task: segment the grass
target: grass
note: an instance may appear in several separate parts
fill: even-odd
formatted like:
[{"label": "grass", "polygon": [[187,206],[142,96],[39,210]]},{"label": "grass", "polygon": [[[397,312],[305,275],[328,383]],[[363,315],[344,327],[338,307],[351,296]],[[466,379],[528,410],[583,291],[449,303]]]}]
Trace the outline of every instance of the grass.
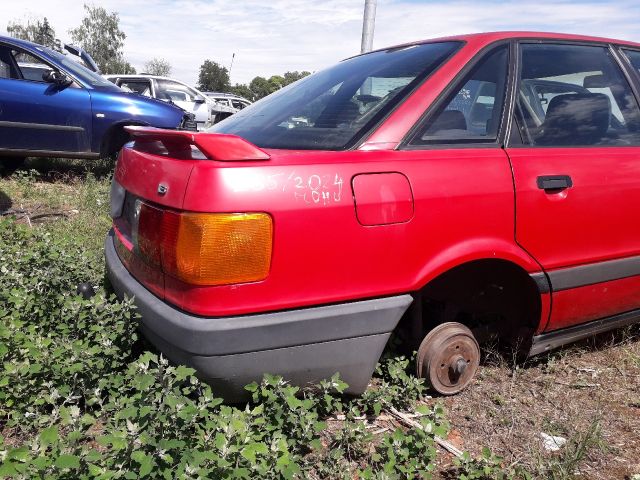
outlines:
[{"label": "grass", "polygon": [[[411,375],[412,361],[388,353],[363,398],[342,398],[340,379],[301,393],[274,377],[253,388],[254,399],[245,407],[225,407],[186,369],[169,365],[152,348],[128,330],[127,319],[135,317],[129,306],[110,299],[102,279],[102,243],[110,224],[108,213],[110,163],[57,160],[30,160],[24,169],[0,179],[0,256],[3,255],[0,306],[0,477],[31,478],[316,478],[517,478],[588,479],[631,478],[640,473],[640,330],[635,326],[523,363],[489,350],[474,386],[456,397],[430,399],[422,382]],[[405,412],[424,411],[419,418],[429,433],[400,424],[389,412],[389,404]],[[460,461],[434,445],[435,432],[469,453]],[[98,297],[86,302],[73,294],[74,284],[87,280],[98,287]],[[567,438],[567,445],[553,454],[543,449],[540,432]]]}]

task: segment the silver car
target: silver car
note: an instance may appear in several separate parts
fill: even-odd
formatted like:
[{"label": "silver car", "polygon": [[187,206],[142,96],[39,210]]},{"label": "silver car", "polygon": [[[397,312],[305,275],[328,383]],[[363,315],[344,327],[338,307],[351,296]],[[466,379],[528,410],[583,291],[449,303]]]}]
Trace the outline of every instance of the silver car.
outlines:
[{"label": "silver car", "polygon": [[252,104],[252,102],[245,98],[234,94],[219,92],[203,92],[207,97],[215,102],[214,110],[215,114],[215,123],[216,123],[226,118]]},{"label": "silver car", "polygon": [[172,103],[186,111],[194,114],[198,130],[203,130],[215,123],[215,102],[197,89],[177,80],[165,77],[152,75],[144,75],[111,74],[104,77],[125,90]]}]

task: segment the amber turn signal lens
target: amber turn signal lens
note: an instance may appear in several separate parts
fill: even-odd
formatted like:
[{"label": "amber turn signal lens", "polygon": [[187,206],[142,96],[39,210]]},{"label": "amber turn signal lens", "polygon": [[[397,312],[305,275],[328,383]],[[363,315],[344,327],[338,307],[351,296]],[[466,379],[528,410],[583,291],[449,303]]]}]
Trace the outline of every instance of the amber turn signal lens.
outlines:
[{"label": "amber turn signal lens", "polygon": [[[173,275],[187,283],[197,285],[221,285],[251,282],[265,279],[269,272],[271,262],[273,227],[271,216],[264,213],[244,213],[240,214],[212,213],[166,213],[165,222],[172,226],[165,230],[165,244],[163,250],[163,263],[166,273]],[[167,231],[172,232],[168,236],[174,238],[167,238]]]}]

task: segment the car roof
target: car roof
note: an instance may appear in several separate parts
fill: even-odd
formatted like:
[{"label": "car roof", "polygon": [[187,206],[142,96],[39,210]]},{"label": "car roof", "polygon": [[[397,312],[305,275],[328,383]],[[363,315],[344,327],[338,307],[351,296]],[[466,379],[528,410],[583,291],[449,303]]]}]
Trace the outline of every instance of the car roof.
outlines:
[{"label": "car roof", "polygon": [[21,47],[29,49],[33,49],[35,48],[39,50],[43,48],[41,45],[25,40],[9,36],[0,35],[0,41],[4,41],[15,45]]},{"label": "car roof", "polygon": [[235,94],[222,92],[212,92],[208,91],[206,92],[202,92],[209,96],[212,96],[225,97],[231,98],[246,99],[243,97]]},{"label": "car roof", "polygon": [[633,47],[640,47],[640,43],[629,41],[595,36],[549,32],[529,31],[495,31],[491,32],[464,34],[420,40],[378,49],[374,51],[383,51],[392,48],[397,48],[420,44],[447,41],[455,41],[472,42],[480,44],[489,44],[500,40],[523,39],[556,40],[574,42],[585,42],[608,43]]},{"label": "car roof", "polygon": [[213,97],[238,100],[246,102],[250,104],[252,103],[251,100],[236,94],[220,92],[203,92],[206,96]]},{"label": "car roof", "polygon": [[122,77],[146,79],[150,78],[157,79],[162,79],[174,81],[181,83],[185,83],[181,81],[170,77],[156,75],[146,74],[127,74],[121,73],[123,74],[110,74],[104,75],[105,77],[118,78]]}]

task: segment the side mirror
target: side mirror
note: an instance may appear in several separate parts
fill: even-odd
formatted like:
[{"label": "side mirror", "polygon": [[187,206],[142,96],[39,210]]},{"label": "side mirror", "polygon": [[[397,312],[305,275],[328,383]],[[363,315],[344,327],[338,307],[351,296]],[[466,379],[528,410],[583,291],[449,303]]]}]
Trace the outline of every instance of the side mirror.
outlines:
[{"label": "side mirror", "polygon": [[206,103],[206,102],[205,98],[198,96],[200,97],[195,97],[194,102],[194,103],[198,104],[202,104]]},{"label": "side mirror", "polygon": [[65,87],[69,85],[73,82],[72,79],[65,74],[61,72],[54,70],[49,70],[43,73],[42,77],[45,82],[52,83],[56,85],[61,87]]}]

